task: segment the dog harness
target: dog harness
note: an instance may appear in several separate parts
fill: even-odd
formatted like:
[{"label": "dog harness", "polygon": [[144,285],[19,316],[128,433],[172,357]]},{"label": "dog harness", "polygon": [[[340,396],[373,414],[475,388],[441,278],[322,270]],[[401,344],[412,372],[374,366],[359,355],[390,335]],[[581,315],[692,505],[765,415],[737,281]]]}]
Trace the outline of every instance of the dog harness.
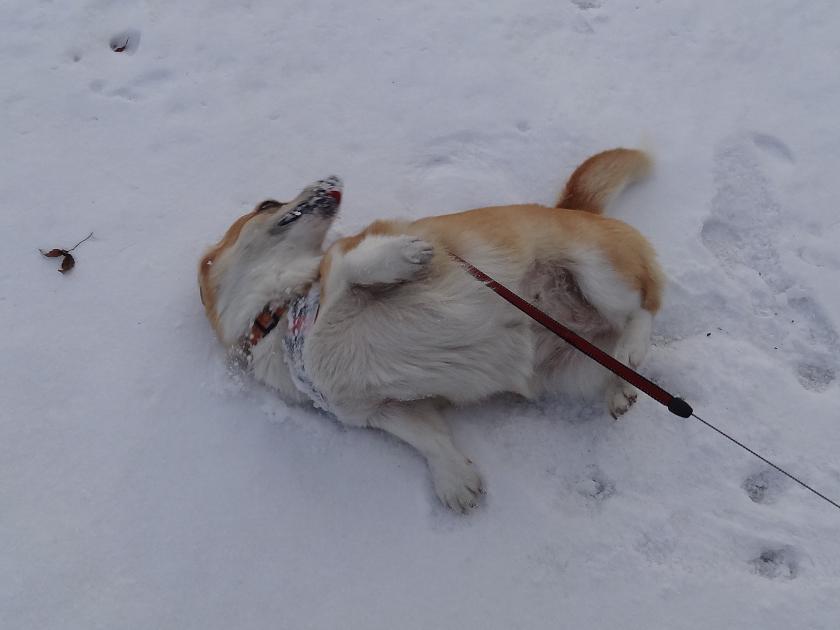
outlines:
[{"label": "dog harness", "polygon": [[285,358],[295,387],[312,401],[315,406],[325,411],[330,412],[329,406],[323,394],[314,385],[306,370],[304,358],[304,348],[307,336],[315,322],[318,314],[320,303],[320,288],[318,283],[313,283],[308,292],[295,300],[289,305],[288,316],[288,327],[283,340],[285,351]]},{"label": "dog harness", "polygon": [[318,283],[313,283],[308,292],[279,307],[270,302],[254,320],[248,335],[242,341],[239,348],[242,365],[246,365],[251,353],[251,349],[275,329],[286,314],[288,325],[282,340],[284,352],[284,359],[289,369],[294,386],[312,401],[315,406],[325,411],[330,411],[325,397],[314,385],[306,370],[304,359],[304,348],[306,339],[317,317],[320,304],[320,288]]}]

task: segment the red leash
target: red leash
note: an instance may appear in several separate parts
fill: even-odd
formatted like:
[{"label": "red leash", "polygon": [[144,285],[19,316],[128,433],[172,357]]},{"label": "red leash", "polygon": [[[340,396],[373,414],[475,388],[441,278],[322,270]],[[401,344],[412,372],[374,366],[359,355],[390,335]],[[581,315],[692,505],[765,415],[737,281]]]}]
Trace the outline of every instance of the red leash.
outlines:
[{"label": "red leash", "polygon": [[583,353],[666,407],[672,413],[683,418],[692,417],[759,459],[839,510],[840,504],[814,488],[709,422],[694,414],[691,406],[684,400],[671,394],[659,386],[598,348],[566,327],[454,253],[449,252],[450,256],[457,261],[474,277],[511,304]]},{"label": "red leash", "polygon": [[617,360],[522,298],[506,287],[456,254],[449,252],[450,256],[457,261],[475,278],[480,281],[508,302],[583,353],[604,367],[663,405],[672,413],[683,418],[689,418],[693,412],[692,407],[684,400],[671,394],[633,369]]}]

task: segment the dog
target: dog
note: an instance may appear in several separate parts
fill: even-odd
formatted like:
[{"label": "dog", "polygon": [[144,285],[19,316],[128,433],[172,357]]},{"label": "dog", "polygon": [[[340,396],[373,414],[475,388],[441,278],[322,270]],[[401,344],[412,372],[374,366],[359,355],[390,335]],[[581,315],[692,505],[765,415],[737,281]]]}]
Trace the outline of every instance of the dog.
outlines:
[{"label": "dog", "polygon": [[602,214],[605,207],[624,187],[648,174],[652,160],[642,151],[618,148],[591,156],[572,173],[555,207],[529,204],[482,208],[412,221],[377,220],[356,235],[338,239],[323,252],[324,239],[339,209],[342,185],[336,176],[311,184],[289,203],[267,199],[233,223],[220,241],[206,252],[199,264],[199,288],[208,319],[223,345],[246,359],[256,378],[275,389],[289,403],[315,403],[349,426],[380,428],[410,444],[426,458],[436,495],[447,506],[463,513],[476,506],[484,486],[475,465],[455,446],[442,411],[445,406],[472,403],[506,391],[531,399],[549,394],[604,395],[614,418],[626,412],[636,399],[636,391],[499,298],[449,255],[454,252],[632,368],[640,365],[649,349],[653,318],[660,307],[664,278],[651,245],[635,228]]}]

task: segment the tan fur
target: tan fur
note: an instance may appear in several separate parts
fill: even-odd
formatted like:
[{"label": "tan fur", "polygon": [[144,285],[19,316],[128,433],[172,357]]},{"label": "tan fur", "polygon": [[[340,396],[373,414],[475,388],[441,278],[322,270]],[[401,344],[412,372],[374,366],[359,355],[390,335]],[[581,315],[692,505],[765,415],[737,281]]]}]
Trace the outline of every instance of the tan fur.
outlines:
[{"label": "tan fur", "polygon": [[326,279],[332,266],[333,258],[336,251],[340,252],[344,254],[354,249],[368,236],[407,233],[399,230],[406,225],[402,222],[389,220],[376,220],[360,232],[354,235],[341,238],[334,242],[325,254],[322,260],[319,270],[319,276],[322,280],[321,287],[321,298],[325,299],[327,286]]},{"label": "tan fur", "polygon": [[221,340],[222,337],[216,305],[216,283],[213,278],[214,264],[224,251],[235,243],[245,225],[258,214],[256,209],[237,219],[229,228],[219,242],[209,248],[202,257],[199,266],[198,272],[200,295],[208,318],[214,330]]},{"label": "tan fur", "polygon": [[404,223],[392,220],[377,220],[372,223],[362,231],[356,235],[339,239],[333,246],[339,248],[342,253],[346,253],[358,246],[365,237],[394,234],[400,234],[400,228]]},{"label": "tan fur", "polygon": [[475,234],[492,247],[504,250],[511,257],[524,256],[532,260],[544,260],[554,258],[565,249],[582,245],[591,245],[606,256],[614,268],[631,287],[641,292],[643,308],[654,314],[660,307],[664,278],[655,259],[655,252],[646,239],[633,227],[621,221],[583,211],[574,210],[559,212],[555,209],[537,205],[519,205],[485,208],[449,215],[422,219],[412,224],[421,230],[420,235],[434,234],[436,239],[449,248],[455,249],[463,234]]},{"label": "tan fur", "polygon": [[650,157],[642,151],[621,148],[617,148],[596,154],[582,163],[571,175],[556,205],[559,208],[583,210],[600,214],[612,197],[620,191],[623,186],[639,179],[648,173],[652,164]]},{"label": "tan fur", "polygon": [[[450,251],[468,256],[470,251],[463,251],[466,243],[504,253],[512,260],[526,261],[556,259],[567,250],[571,259],[571,248],[589,246],[603,254],[626,283],[641,294],[643,308],[655,314],[660,307],[664,278],[655,259],[655,253],[645,238],[634,228],[621,221],[583,211],[573,210],[563,211],[538,205],[514,205],[483,208],[452,214],[425,218],[410,223],[394,221],[377,221],[358,234],[341,239],[332,246],[344,253],[356,247],[366,236],[376,234],[413,234],[440,245]],[[322,266],[322,279],[329,273],[332,247]]]},{"label": "tan fur", "polygon": [[[512,258],[539,260],[557,257],[565,248],[582,245],[592,246],[604,255],[627,284],[640,292],[644,309],[654,314],[660,307],[664,279],[651,246],[639,232],[625,223],[600,215],[609,199],[625,185],[643,176],[651,167],[651,159],[642,151],[618,148],[596,154],[585,161],[571,175],[557,205],[561,210],[533,204],[482,208],[453,214],[425,218],[412,222],[377,220],[357,234],[337,240],[325,254],[320,267],[322,287],[326,286],[335,250],[345,254],[359,245],[366,236],[377,235],[415,234],[458,253],[468,255],[463,249],[465,240],[474,242],[476,247],[487,247],[507,253]],[[199,282],[202,298],[209,320],[220,337],[213,266],[225,250],[235,243],[245,225],[259,213],[255,210],[236,220],[217,244],[208,249],[199,265]]]},{"label": "tan fur", "polygon": [[412,445],[427,459],[436,495],[446,505],[462,512],[476,506],[483,484],[474,464],[456,447],[438,407],[439,403],[471,404],[503,391],[531,397],[575,392],[586,396],[604,392],[609,412],[616,418],[629,410],[638,392],[505,304],[469,277],[447,252],[469,260],[627,365],[639,366],[648,352],[654,313],[660,308],[663,278],[651,246],[632,226],[599,214],[613,196],[648,169],[651,161],[642,152],[617,149],[592,156],[571,175],[557,209],[531,204],[490,207],[411,221],[376,221],[357,234],[339,239],[323,254],[322,246],[341,199],[341,181],[332,176],[308,187],[296,198],[308,215],[290,208],[277,224],[276,202],[240,217],[200,261],[199,282],[207,314],[218,335],[230,349],[244,335],[267,303],[296,304],[320,280],[320,304],[300,356],[288,353],[282,328],[250,348],[250,365],[257,379],[274,387],[289,402],[311,401],[331,410],[343,424],[382,429]]},{"label": "tan fur", "polygon": [[[329,275],[332,266],[333,258],[332,249],[330,249],[322,258],[319,268],[319,278],[326,279]],[[321,291],[321,296],[324,300],[326,296],[326,286],[322,284]]]}]

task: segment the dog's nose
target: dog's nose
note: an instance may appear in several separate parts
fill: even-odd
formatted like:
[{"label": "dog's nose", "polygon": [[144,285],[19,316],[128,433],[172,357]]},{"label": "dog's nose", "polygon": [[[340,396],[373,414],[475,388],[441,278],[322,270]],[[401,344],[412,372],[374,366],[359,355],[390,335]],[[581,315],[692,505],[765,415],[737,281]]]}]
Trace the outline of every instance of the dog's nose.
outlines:
[{"label": "dog's nose", "polygon": [[326,178],[318,182],[316,186],[316,192],[329,197],[337,203],[340,203],[342,196],[342,189],[343,187],[341,179],[334,175]]},{"label": "dog's nose", "polygon": [[334,211],[339,207],[342,197],[342,182],[337,176],[331,176],[313,183],[305,189],[298,198],[298,203],[314,204],[317,206]]},{"label": "dog's nose", "polygon": [[340,190],[343,186],[342,180],[338,176],[332,175],[320,181],[326,187],[334,188]]}]

